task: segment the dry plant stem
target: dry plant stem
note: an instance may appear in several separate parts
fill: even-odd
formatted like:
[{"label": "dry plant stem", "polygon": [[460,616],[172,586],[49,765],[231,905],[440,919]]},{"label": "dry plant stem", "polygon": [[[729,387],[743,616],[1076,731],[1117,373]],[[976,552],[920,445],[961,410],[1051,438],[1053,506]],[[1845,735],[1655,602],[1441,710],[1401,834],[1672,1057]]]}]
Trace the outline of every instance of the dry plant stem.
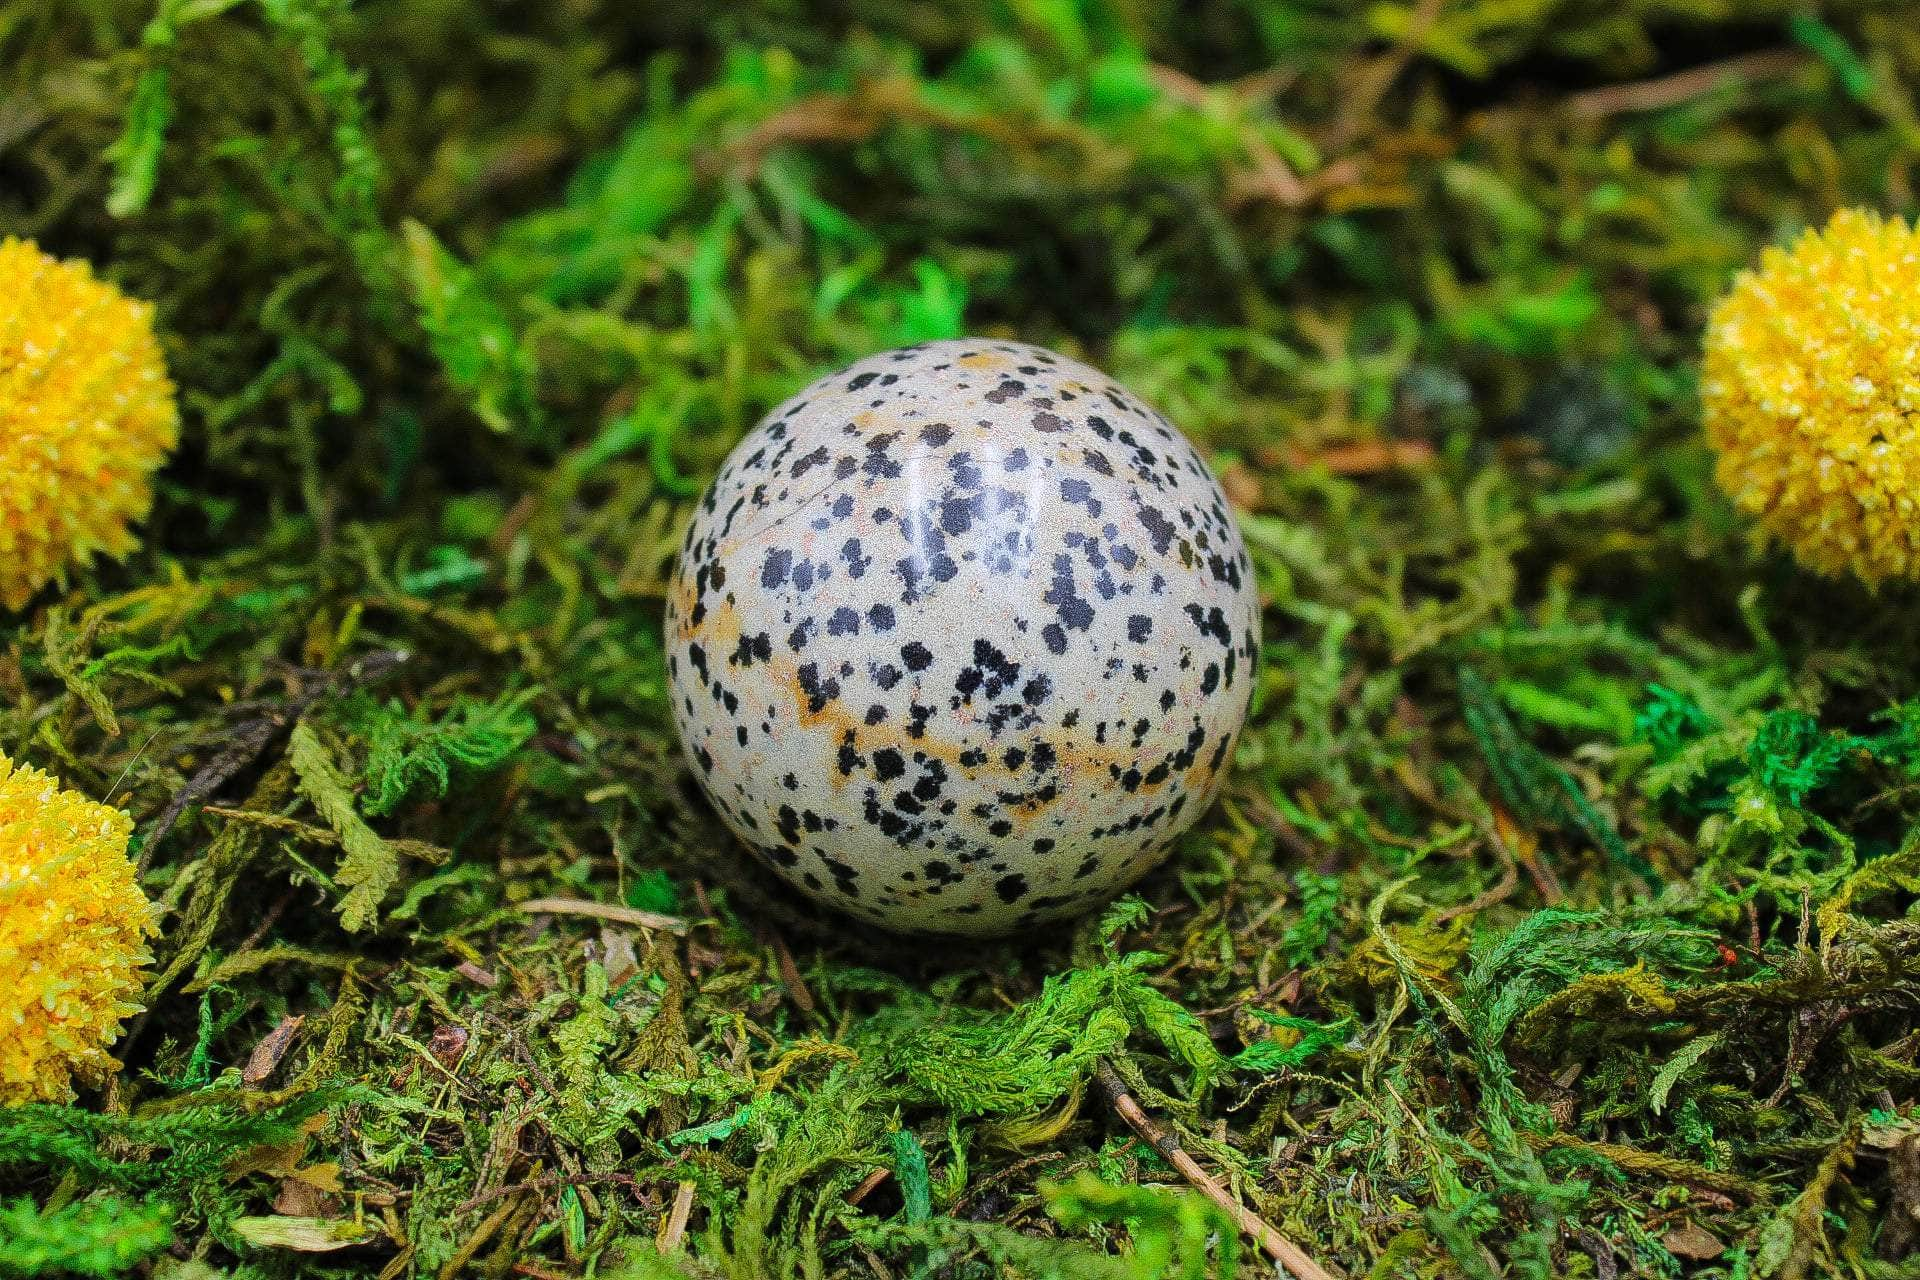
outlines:
[{"label": "dry plant stem", "polygon": [[295,898],[296,890],[288,889],[272,905],[255,928],[233,953],[237,955],[251,950],[262,942]]},{"label": "dry plant stem", "polygon": [[367,654],[335,672],[317,672],[296,668],[287,673],[300,691],[261,716],[235,726],[226,736],[227,745],[194,775],[157,818],[145,838],[138,863],[143,873],[162,841],[189,807],[207,799],[221,786],[256,760],[273,740],[291,727],[311,708],[329,694],[340,695],[362,685],[378,681],[413,659],[409,650],[393,649]]},{"label": "dry plant stem", "polygon": [[1388,440],[1384,441],[1365,441],[1313,451],[1296,446],[1261,449],[1255,459],[1264,467],[1284,466],[1293,470],[1323,467],[1332,474],[1346,476],[1365,476],[1399,468],[1416,468],[1432,462],[1436,456],[1435,448],[1425,440]]},{"label": "dry plant stem", "polygon": [[877,1168],[845,1195],[845,1202],[850,1206],[857,1206],[891,1176],[891,1170],[886,1168]]},{"label": "dry plant stem", "polygon": [[685,1235],[695,1197],[696,1185],[693,1181],[683,1181],[678,1184],[675,1196],[667,1218],[664,1222],[657,1238],[657,1248],[662,1254],[671,1253],[678,1249]]},{"label": "dry plant stem", "polygon": [[1414,14],[1406,37],[1359,72],[1355,83],[1349,86],[1340,117],[1326,139],[1326,150],[1343,149],[1364,131],[1366,123],[1388,91],[1417,56],[1420,41],[1441,15],[1442,0],[1421,0]]},{"label": "dry plant stem", "polygon": [[[1266,198],[1286,207],[1297,207],[1307,202],[1308,190],[1283,158],[1263,138],[1247,130],[1243,141],[1254,162],[1252,172],[1232,175],[1233,182],[1243,198]],[[1208,105],[1209,87],[1178,69],[1155,64],[1150,70],[1150,77],[1162,91],[1196,109],[1203,109]]]},{"label": "dry plant stem", "polygon": [[776,933],[770,933],[770,939],[783,980],[795,1004],[804,1012],[810,1015],[817,1011],[817,1004],[800,974],[792,953],[783,939]]},{"label": "dry plant stem", "polygon": [[683,937],[691,927],[685,918],[609,904],[605,904],[579,899],[546,897],[533,899],[517,904],[517,910],[527,914],[553,914],[586,916],[644,928],[664,930]]},{"label": "dry plant stem", "polygon": [[1262,1251],[1300,1280],[1335,1280],[1334,1276],[1300,1248],[1237,1200],[1184,1150],[1173,1133],[1146,1113],[1109,1065],[1101,1062],[1096,1068],[1096,1079],[1114,1109],[1129,1126],[1160,1153],[1185,1179],[1232,1218],[1243,1233],[1255,1241]]},{"label": "dry plant stem", "polygon": [[1798,50],[1777,49],[1760,51],[1642,82],[1602,87],[1567,99],[1567,105],[1572,115],[1584,119],[1601,119],[1615,114],[1653,110],[1679,104],[1733,83],[1746,83],[1785,76],[1808,64],[1810,56]]}]

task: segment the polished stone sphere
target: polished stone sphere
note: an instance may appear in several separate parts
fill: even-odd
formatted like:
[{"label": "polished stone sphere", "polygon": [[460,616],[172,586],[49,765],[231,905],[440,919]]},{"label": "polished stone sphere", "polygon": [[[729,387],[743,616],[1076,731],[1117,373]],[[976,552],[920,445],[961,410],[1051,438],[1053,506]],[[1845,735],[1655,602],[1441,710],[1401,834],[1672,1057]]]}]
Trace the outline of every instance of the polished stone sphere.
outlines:
[{"label": "polished stone sphere", "polygon": [[1040,348],[998,340],[954,340],[880,353],[817,382],[771,413],[732,453],[701,501],[682,546],[665,620],[673,708],[688,757],[722,818],[772,872],[824,903],[891,930],[999,935],[1083,910],[1106,899],[1154,865],[1216,795],[1248,709],[1259,642],[1259,609],[1251,562],[1220,486],[1189,442],[1161,416],[1097,370]]}]

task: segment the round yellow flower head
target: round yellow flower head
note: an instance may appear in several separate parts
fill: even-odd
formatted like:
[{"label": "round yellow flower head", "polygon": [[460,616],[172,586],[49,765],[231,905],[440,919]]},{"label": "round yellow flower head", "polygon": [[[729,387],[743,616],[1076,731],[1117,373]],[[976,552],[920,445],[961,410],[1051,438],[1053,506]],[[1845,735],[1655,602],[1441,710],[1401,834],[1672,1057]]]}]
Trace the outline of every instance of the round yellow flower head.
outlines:
[{"label": "round yellow flower head", "polygon": [[142,967],[151,960],[144,941],[153,931],[152,910],[137,885],[127,847],[133,824],[125,813],[61,788],[50,775],[16,765],[0,752],[0,1106],[73,1098],[72,1078],[95,1082],[119,1067],[106,1048],[119,1036],[121,1019],[139,1010],[131,1001],[140,991]]},{"label": "round yellow flower head", "polygon": [[151,307],[96,279],[86,263],[57,261],[23,240],[0,238],[0,607],[19,609],[37,589],[98,552],[124,556],[135,544],[127,526],[147,514],[152,498],[150,479],[178,440],[178,417],[174,396],[152,328]]},{"label": "round yellow flower head", "polygon": [[1706,434],[1718,453],[1716,474],[1723,489],[1810,568],[1833,575],[1849,569],[1870,585],[1891,577],[1920,577],[1920,361],[1920,234],[1904,220],[1850,209],[1837,213],[1821,231],[1807,231],[1789,250],[1768,249],[1757,272],[1742,273],[1714,313],[1706,339],[1702,391]]}]

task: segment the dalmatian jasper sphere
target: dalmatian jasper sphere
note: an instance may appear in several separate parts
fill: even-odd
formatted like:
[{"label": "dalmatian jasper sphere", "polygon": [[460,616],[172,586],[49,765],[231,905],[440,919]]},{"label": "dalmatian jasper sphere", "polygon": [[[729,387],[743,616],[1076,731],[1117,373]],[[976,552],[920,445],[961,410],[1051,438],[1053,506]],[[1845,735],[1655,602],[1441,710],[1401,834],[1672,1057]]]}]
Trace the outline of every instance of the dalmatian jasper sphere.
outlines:
[{"label": "dalmatian jasper sphere", "polygon": [[702,500],[683,544],[666,614],[672,701],[685,750],[720,815],[770,869],[820,901],[892,930],[999,935],[1079,911],[1108,897],[1150,868],[1214,797],[1249,705],[1259,639],[1258,600],[1250,560],[1220,487],[1190,443],[1166,420],[1098,371],[1043,349],[1010,342],[958,339],[883,352],[817,382],[771,413],[732,453]]}]

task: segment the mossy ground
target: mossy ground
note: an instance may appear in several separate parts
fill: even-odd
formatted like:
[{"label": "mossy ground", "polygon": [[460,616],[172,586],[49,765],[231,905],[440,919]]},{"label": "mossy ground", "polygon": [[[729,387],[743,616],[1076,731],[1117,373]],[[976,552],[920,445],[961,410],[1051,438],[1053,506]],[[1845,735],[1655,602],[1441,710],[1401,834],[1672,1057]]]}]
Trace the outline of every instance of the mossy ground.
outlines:
[{"label": "mossy ground", "polygon": [[[147,1009],[121,1043],[125,1072],[75,1105],[0,1113],[0,1274],[974,1277],[1263,1274],[1269,1265],[1110,1105],[1103,1067],[1247,1208],[1346,1277],[1920,1275],[1920,916],[1920,596],[1813,578],[1755,543],[1712,484],[1692,389],[1706,308],[1756,250],[1848,203],[1913,212],[1920,35],[1910,4],[1542,0],[682,4],[17,0],[0,4],[0,231],[32,236],[154,301],[188,425],[140,553],[81,575],[0,624],[0,747],[134,813],[145,887],[166,913]],[[660,588],[691,497],[756,415],[820,371],[884,346],[965,332],[1012,335],[1085,356],[1154,401],[1208,448],[1241,510],[1269,608],[1260,696],[1225,799],[1133,901],[1052,940],[949,951],[864,938],[757,891],[683,773],[662,700]]]}]

